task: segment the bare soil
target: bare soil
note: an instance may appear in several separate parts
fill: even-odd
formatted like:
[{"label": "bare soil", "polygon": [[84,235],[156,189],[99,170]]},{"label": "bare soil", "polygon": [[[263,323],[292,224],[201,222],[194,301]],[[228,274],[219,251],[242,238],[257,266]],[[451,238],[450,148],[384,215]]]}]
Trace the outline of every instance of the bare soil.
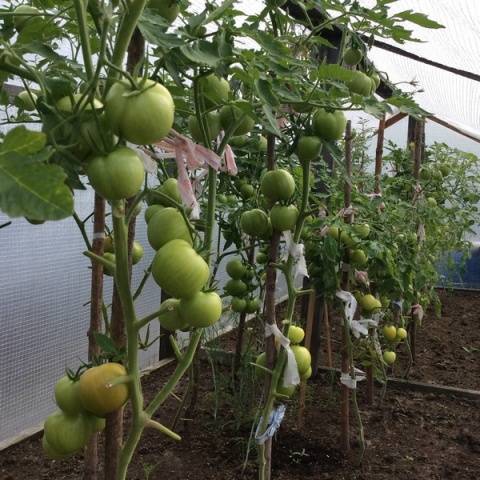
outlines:
[{"label": "bare soil", "polygon": [[[357,425],[352,413],[352,452],[345,456],[339,448],[339,391],[336,381],[324,373],[308,383],[303,430],[299,428],[297,400],[288,401],[286,417],[274,441],[272,480],[328,479],[343,480],[472,480],[480,477],[480,403],[452,396],[388,390],[382,401],[379,397],[373,406],[367,406],[363,397],[363,389],[359,388],[359,405],[364,425],[367,448],[361,465]],[[245,460],[254,412],[260,386],[245,380],[241,388],[232,388],[230,370],[213,359],[212,363],[203,360],[200,364],[201,380],[195,412],[179,421],[176,430],[183,438],[178,444],[154,431],[145,432],[129,471],[128,480],[235,480],[256,478],[255,449],[250,450],[249,459]],[[480,295],[475,293],[442,294],[445,309],[441,321],[428,316],[419,332],[417,364],[411,376],[419,380],[469,388],[479,388],[479,354],[480,340],[478,331]],[[0,480],[82,479],[82,454],[63,461],[46,460],[41,452],[40,434],[0,452]],[[144,376],[145,396],[147,400],[164,384],[172,369],[171,365]],[[156,418],[169,427],[180,403],[172,396]],[[181,397],[188,384],[186,378],[177,386],[176,394]]]}]

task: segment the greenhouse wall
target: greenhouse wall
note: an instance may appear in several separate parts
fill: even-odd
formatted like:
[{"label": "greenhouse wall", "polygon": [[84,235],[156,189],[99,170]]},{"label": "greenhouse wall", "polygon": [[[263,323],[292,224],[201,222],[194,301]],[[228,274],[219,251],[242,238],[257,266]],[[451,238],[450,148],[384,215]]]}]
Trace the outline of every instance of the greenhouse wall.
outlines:
[{"label": "greenhouse wall", "polygon": [[[55,383],[64,373],[66,368],[76,369],[82,362],[87,360],[88,344],[87,334],[90,315],[90,262],[82,253],[86,248],[79,230],[72,218],[61,221],[34,226],[22,218],[12,219],[12,224],[0,230],[2,257],[0,273],[0,303],[2,334],[0,338],[0,449],[9,444],[13,439],[39,428],[43,419],[55,410],[53,391]],[[142,214],[137,219],[136,239],[146,248],[142,261],[133,268],[133,284],[138,285],[155,252],[148,246],[145,223]],[[140,317],[158,309],[160,300],[160,289],[150,277],[136,303],[137,312]],[[75,209],[80,218],[85,218],[91,213],[93,202],[93,190],[75,192]],[[144,368],[154,366],[159,360],[159,346],[157,342],[146,351],[141,352],[141,363]],[[206,338],[211,338],[226,330],[231,329],[236,319],[230,314],[206,333]],[[111,302],[113,279],[105,276],[104,298],[107,305]],[[159,323],[151,322],[150,340],[159,335]],[[218,270],[220,289],[225,282],[224,263]],[[285,295],[285,284],[279,281],[278,297]],[[87,222],[87,232],[91,239],[93,222]],[[5,215],[0,214],[0,225],[9,220]]]}]

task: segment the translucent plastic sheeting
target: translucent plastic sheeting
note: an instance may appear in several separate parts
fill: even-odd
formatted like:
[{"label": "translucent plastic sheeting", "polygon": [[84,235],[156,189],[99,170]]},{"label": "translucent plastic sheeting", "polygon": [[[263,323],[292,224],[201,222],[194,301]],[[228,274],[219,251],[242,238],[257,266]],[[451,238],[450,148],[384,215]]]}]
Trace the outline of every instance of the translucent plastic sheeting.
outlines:
[{"label": "translucent plastic sheeting", "polygon": [[[14,219],[11,225],[0,230],[1,259],[0,278],[0,322],[1,326],[0,345],[0,443],[38,424],[54,410],[53,389],[55,383],[64,373],[66,367],[76,369],[87,357],[87,332],[89,323],[90,275],[90,262],[82,253],[86,247],[74,221],[70,218],[59,222],[49,222],[34,227],[22,219]],[[148,280],[137,306],[139,317],[158,309],[160,299],[160,290],[153,280]],[[148,246],[143,218],[138,219],[137,238],[145,247],[145,257],[134,267],[133,282],[137,286],[155,253]],[[75,193],[75,207],[81,218],[90,213],[93,203],[93,192],[89,190]],[[141,353],[141,364],[145,367],[158,361],[158,342],[147,351]],[[107,304],[111,302],[113,279],[105,276],[104,297]],[[152,322],[150,339],[158,335],[159,327],[157,322]],[[87,226],[90,239],[93,225],[90,221]],[[9,219],[0,213],[0,224]]]},{"label": "translucent plastic sheeting", "polygon": [[[422,42],[408,42],[402,45],[390,40],[381,40],[396,46],[403,50],[442,64],[476,74],[480,73],[480,28],[480,2],[471,0],[416,0],[399,0],[391,4],[392,13],[411,9],[424,14],[446,27],[441,29],[427,29],[408,22],[405,26],[414,31],[413,36],[422,40]],[[425,110],[479,138],[480,138],[480,82],[475,81],[373,46],[368,56],[379,70],[385,72],[393,83],[416,81],[422,91],[415,95],[416,100]],[[411,91],[413,87],[403,83],[399,86],[406,91]],[[359,2],[366,6],[374,4],[374,0],[364,0]]]}]

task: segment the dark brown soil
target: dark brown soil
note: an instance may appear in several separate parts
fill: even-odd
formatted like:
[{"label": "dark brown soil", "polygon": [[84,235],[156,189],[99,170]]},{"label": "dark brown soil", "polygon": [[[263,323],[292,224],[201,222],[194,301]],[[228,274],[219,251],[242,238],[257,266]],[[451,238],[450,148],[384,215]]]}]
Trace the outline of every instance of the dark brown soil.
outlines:
[{"label": "dark brown soil", "polygon": [[[480,404],[451,396],[427,395],[406,391],[388,390],[384,399],[371,407],[366,406],[360,389],[359,404],[364,424],[367,446],[362,466],[357,466],[359,452],[355,419],[352,414],[352,453],[346,458],[338,448],[339,422],[339,401],[337,384],[324,374],[308,384],[304,429],[298,429],[296,401],[289,402],[285,419],[275,440],[272,480],[328,479],[345,480],[473,480],[480,476]],[[256,478],[255,449],[251,450],[243,476],[242,472],[258,388],[246,381],[242,393],[229,388],[230,375],[228,369],[219,365],[215,360],[201,363],[202,378],[196,411],[188,421],[181,421],[176,429],[183,438],[182,442],[176,443],[153,431],[145,432],[129,472],[128,480],[235,480]],[[467,354],[461,347],[479,346],[478,333],[471,334],[479,320],[475,317],[480,301],[475,294],[461,294],[444,298],[444,317],[433,329],[428,318],[419,334],[419,362],[415,370],[421,379],[478,388],[478,352]],[[40,434],[0,453],[0,480],[82,479],[82,456],[78,455],[66,461],[48,461],[41,454]],[[163,385],[171,370],[170,365],[143,378],[147,400]],[[179,402],[171,397],[157,418],[169,427]],[[432,366],[428,369],[429,354],[449,360],[444,369]],[[463,367],[473,370],[467,383],[460,373]],[[180,397],[185,390],[185,379],[175,391]],[[216,373],[216,391],[212,376],[212,366]],[[430,344],[435,353],[425,351]],[[459,342],[458,349],[449,338]]]}]

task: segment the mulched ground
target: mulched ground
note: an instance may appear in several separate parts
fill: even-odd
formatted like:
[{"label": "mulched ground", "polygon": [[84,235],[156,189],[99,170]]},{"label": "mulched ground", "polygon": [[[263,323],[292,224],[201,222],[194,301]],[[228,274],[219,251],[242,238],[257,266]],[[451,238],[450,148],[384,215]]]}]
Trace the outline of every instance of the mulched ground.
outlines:
[{"label": "mulched ground", "polygon": [[[272,480],[329,479],[342,480],[474,480],[480,476],[480,404],[450,396],[390,390],[371,407],[366,405],[360,388],[359,403],[365,429],[367,448],[362,464],[358,466],[359,454],[356,424],[352,415],[352,452],[346,458],[339,448],[339,397],[335,381],[324,374],[309,382],[303,430],[298,427],[296,399],[288,403],[286,416],[274,443]],[[184,440],[178,444],[154,432],[145,433],[129,472],[128,480],[235,480],[256,478],[254,448],[245,463],[247,445],[259,388],[246,380],[241,391],[230,389],[230,372],[213,358],[213,362],[201,361],[202,381],[195,411],[190,420],[180,421],[176,429]],[[480,369],[478,365],[480,341],[478,330],[480,295],[473,293],[458,293],[453,295],[443,295],[444,313],[441,321],[428,316],[419,332],[418,361],[410,377],[426,381],[470,388],[479,388]],[[40,434],[0,453],[0,480],[82,479],[82,456],[78,455],[66,461],[49,461],[41,455]],[[144,377],[146,400],[163,385],[171,370],[171,365]],[[171,397],[160,413],[158,420],[170,426],[179,402]],[[175,391],[180,396],[187,386],[184,379]]]}]

